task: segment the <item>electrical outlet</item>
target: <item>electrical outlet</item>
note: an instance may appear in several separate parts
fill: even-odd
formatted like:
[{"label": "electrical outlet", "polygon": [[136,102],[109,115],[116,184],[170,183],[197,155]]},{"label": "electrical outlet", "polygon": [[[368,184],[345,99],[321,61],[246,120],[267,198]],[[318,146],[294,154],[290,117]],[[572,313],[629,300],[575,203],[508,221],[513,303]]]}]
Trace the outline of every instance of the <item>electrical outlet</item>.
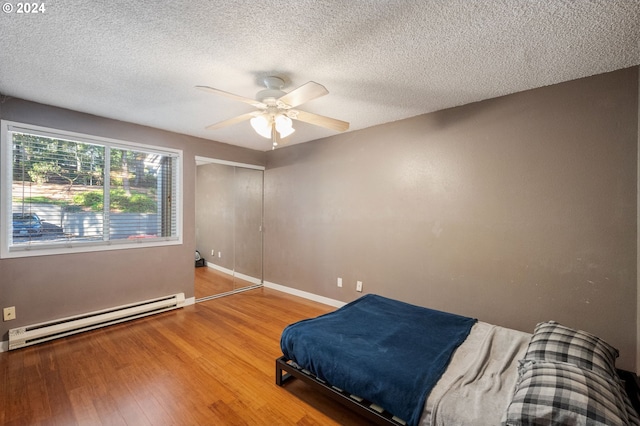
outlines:
[{"label": "electrical outlet", "polygon": [[356,291],[358,292],[362,292],[363,290],[363,285],[362,281],[357,281],[356,286]]},{"label": "electrical outlet", "polygon": [[218,258],[221,258],[222,256],[221,252],[219,250],[218,254]]},{"label": "electrical outlet", "polygon": [[215,258],[215,251],[213,248],[211,251],[211,256],[214,256]]},{"label": "electrical outlet", "polygon": [[343,285],[342,279],[343,278],[339,277],[337,279],[337,287],[342,287]]},{"label": "electrical outlet", "polygon": [[15,307],[8,307],[3,309],[3,319],[4,321],[8,321],[16,319]]}]

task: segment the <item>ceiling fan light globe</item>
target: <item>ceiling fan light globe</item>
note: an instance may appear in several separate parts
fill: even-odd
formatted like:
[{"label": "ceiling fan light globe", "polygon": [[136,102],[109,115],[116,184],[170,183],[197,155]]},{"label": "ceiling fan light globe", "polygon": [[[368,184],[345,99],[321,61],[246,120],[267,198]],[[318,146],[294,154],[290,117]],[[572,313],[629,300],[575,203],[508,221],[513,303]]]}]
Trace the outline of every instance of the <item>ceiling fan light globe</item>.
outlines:
[{"label": "ceiling fan light globe", "polygon": [[265,130],[257,131],[258,134],[263,137],[267,139],[271,139],[272,138],[271,133],[272,132],[268,129]]},{"label": "ceiling fan light globe", "polygon": [[278,131],[280,138],[285,138],[289,136],[295,132],[295,129],[291,128],[287,128],[289,129],[283,129],[282,131]]},{"label": "ceiling fan light globe", "polygon": [[290,118],[283,114],[278,114],[275,118],[275,122],[276,126],[278,129],[291,128],[292,126],[292,121]]},{"label": "ceiling fan light globe", "polygon": [[284,115],[280,114],[275,119],[275,123],[276,129],[280,135],[281,138],[285,138],[293,133],[296,130],[292,126],[292,120],[288,117]]},{"label": "ceiling fan light globe", "polygon": [[272,138],[271,137],[271,124],[267,118],[263,115],[258,116],[254,117],[249,121],[254,130],[260,135],[268,139]]}]

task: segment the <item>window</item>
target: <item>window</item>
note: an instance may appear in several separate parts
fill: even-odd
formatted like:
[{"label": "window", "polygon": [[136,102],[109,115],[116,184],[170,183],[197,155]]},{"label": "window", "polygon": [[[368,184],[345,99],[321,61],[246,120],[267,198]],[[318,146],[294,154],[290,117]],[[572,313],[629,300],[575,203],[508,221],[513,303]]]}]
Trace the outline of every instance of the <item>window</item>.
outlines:
[{"label": "window", "polygon": [[1,223],[2,257],[13,257],[173,244],[181,243],[181,234],[179,189],[182,155],[180,151],[72,133],[12,122],[2,121],[2,152]]}]

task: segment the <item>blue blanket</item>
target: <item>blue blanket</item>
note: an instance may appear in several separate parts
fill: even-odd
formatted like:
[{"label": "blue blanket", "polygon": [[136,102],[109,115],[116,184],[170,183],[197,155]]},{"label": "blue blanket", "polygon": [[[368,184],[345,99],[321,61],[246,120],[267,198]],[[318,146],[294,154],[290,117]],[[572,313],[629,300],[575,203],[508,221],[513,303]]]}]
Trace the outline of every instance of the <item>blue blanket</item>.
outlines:
[{"label": "blue blanket", "polygon": [[426,398],[446,368],[456,348],[466,339],[476,319],[461,316],[416,306],[375,295],[366,295],[337,310],[319,317],[301,321],[286,327],[281,336],[281,348],[285,356],[330,384],[373,402],[407,422],[409,426],[418,424]]}]

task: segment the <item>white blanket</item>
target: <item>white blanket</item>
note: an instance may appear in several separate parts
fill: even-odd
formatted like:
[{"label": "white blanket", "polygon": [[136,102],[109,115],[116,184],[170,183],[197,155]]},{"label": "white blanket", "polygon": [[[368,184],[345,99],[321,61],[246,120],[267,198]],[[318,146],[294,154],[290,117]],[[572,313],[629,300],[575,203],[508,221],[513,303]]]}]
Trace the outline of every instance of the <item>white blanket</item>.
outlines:
[{"label": "white blanket", "polygon": [[518,360],[524,356],[531,334],[501,327],[481,322],[474,325],[469,336],[456,351],[447,369],[429,395],[420,422],[420,426],[439,425],[472,425],[477,426],[488,425],[492,426],[499,425],[513,394],[518,374],[517,372]]}]

